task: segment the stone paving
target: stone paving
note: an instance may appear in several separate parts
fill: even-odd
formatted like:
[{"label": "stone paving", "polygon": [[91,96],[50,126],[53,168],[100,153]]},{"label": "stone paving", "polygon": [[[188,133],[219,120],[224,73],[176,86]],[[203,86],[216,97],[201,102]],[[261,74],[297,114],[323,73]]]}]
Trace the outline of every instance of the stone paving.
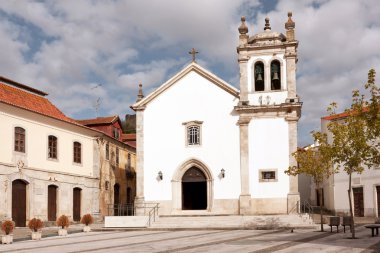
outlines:
[{"label": "stone paving", "polygon": [[[39,241],[24,240],[15,242],[10,245],[0,245],[0,252],[83,252],[208,252],[257,252],[261,253],[272,252],[300,252],[304,253],[315,252],[361,252],[365,253],[380,252],[380,236],[371,237],[370,231],[362,226],[356,228],[358,239],[349,239],[350,233],[331,233],[327,227],[325,232],[321,232],[311,229],[295,229],[293,233],[289,230],[150,230],[146,229],[136,230],[104,230],[87,233],[79,232],[80,226],[70,228],[72,233],[65,237],[51,236],[45,237]],[[55,228],[49,228],[53,234]]]}]

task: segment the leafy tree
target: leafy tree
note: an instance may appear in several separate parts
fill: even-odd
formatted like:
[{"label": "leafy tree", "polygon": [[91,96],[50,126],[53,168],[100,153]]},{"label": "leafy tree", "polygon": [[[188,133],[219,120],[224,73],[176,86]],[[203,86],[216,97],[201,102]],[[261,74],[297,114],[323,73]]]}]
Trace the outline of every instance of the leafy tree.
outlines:
[{"label": "leafy tree", "polygon": [[[369,91],[371,98],[367,101],[364,95],[357,90],[352,91],[352,103],[350,108],[346,109],[342,117],[338,117],[327,125],[333,136],[332,145],[332,154],[333,160],[339,170],[342,168],[349,175],[349,181],[348,194],[352,227],[351,228],[352,238],[355,238],[355,233],[352,204],[352,173],[362,174],[365,164],[369,168],[379,163],[379,126],[380,122],[379,115],[379,89],[375,84],[375,71],[370,69],[368,77],[368,82],[364,87]],[[332,115],[335,114],[336,103],[330,105],[328,110]]]},{"label": "leafy tree", "polygon": [[[328,143],[326,134],[319,132],[312,132],[312,135],[317,146],[303,149],[299,149],[292,154],[297,162],[297,166],[291,167],[284,173],[294,176],[301,174],[305,174],[311,176],[315,184],[318,191],[321,191],[324,181],[332,174],[336,172],[332,168],[332,151],[331,147]],[[321,231],[323,231],[323,219],[322,198],[322,194],[319,194],[320,220],[321,218]]]}]

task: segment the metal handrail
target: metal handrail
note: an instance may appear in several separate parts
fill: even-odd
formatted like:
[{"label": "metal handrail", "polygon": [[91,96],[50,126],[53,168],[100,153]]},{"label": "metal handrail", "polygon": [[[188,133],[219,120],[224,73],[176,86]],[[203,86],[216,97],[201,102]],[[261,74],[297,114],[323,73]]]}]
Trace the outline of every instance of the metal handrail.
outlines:
[{"label": "metal handrail", "polygon": [[310,204],[308,200],[304,200],[301,205],[301,209],[302,213],[314,213],[314,207]]},{"label": "metal handrail", "polygon": [[288,213],[289,214],[294,213],[295,210],[299,215],[300,211],[299,209],[300,201],[297,201],[295,205],[292,207]]},{"label": "metal handrail", "polygon": [[160,203],[141,203],[136,205],[134,204],[108,204],[108,216],[134,216],[138,213],[136,209],[143,209],[142,215],[147,215],[148,217],[148,226],[150,226],[152,222],[156,221],[156,217],[158,216],[159,204]]}]

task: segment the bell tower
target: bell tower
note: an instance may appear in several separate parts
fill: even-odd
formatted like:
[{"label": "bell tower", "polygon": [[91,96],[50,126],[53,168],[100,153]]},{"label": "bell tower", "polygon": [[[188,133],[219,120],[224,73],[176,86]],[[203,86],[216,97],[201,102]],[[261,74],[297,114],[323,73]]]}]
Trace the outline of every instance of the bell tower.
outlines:
[{"label": "bell tower", "polygon": [[[295,23],[292,19],[292,13],[288,12],[288,21],[285,23],[286,35],[271,30],[269,17],[265,19],[264,31],[249,36],[245,17],[241,17],[241,24],[239,28],[239,44],[237,49],[240,72],[240,100],[235,109],[239,115],[240,143],[240,163],[241,181],[240,214],[253,214],[260,213],[277,203],[287,203],[281,206],[277,204],[274,213],[289,213],[294,207],[299,199],[298,184],[297,177],[284,176],[284,172],[290,166],[297,166],[291,153],[297,150],[297,124],[300,117],[302,104],[296,92],[296,71],[298,42],[295,38]],[[274,186],[282,190],[272,195],[270,191]],[[259,203],[265,204],[259,207]]]}]

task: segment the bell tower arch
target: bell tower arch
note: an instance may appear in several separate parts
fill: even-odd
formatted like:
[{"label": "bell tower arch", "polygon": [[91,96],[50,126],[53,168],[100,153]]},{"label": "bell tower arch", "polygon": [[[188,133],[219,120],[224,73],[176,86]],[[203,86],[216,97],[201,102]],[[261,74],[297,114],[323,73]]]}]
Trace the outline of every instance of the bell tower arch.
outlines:
[{"label": "bell tower arch", "polygon": [[[237,48],[240,77],[240,99],[235,111],[239,114],[240,144],[240,171],[241,179],[240,214],[250,214],[259,212],[259,208],[255,206],[255,199],[267,199],[270,204],[270,197],[281,199],[282,203],[288,203],[283,208],[279,208],[278,213],[289,212],[299,199],[297,177],[284,177],[283,172],[290,166],[296,166],[295,161],[291,153],[297,150],[297,124],[300,117],[302,105],[296,91],[296,71],[298,42],[295,38],[295,23],[292,19],[292,13],[288,12],[288,21],[285,24],[286,34],[272,31],[269,18],[265,19],[264,31],[249,36],[245,18],[241,17],[241,24],[239,28],[239,44]],[[261,189],[265,189],[270,185],[281,188],[282,193],[276,193],[272,196]],[[262,173],[269,173],[278,177],[272,181],[262,180]],[[278,133],[268,133],[269,129],[279,129]],[[273,161],[264,161],[262,157],[273,157]],[[267,136],[266,141],[262,141],[262,136]],[[271,153],[271,149],[276,151]],[[264,192],[261,196],[259,192]],[[282,194],[286,192],[286,197]]]}]

